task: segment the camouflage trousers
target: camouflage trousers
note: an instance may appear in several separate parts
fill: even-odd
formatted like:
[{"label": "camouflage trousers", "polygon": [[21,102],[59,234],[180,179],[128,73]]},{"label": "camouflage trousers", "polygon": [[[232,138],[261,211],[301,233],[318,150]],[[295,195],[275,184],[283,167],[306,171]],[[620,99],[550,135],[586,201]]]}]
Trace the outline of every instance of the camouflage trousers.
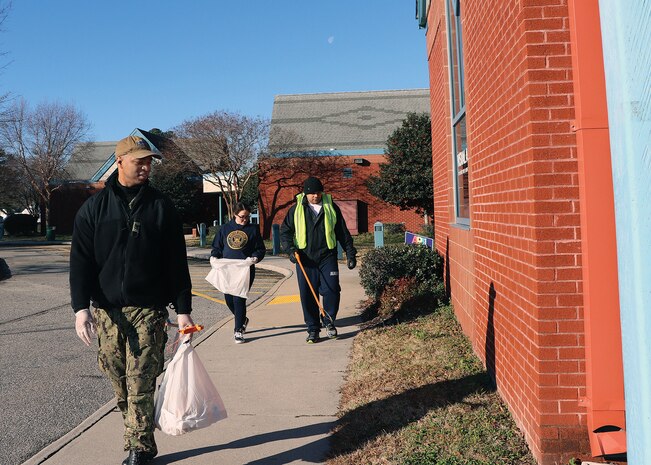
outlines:
[{"label": "camouflage trousers", "polygon": [[164,326],[169,313],[163,308],[124,307],[115,309],[95,309],[94,315],[96,322],[99,347],[98,356],[99,367],[107,376],[112,384],[124,422],[124,450],[139,449],[157,454],[157,449],[154,437],[154,397],[157,377],[162,373],[164,364],[164,351],[167,335]]}]

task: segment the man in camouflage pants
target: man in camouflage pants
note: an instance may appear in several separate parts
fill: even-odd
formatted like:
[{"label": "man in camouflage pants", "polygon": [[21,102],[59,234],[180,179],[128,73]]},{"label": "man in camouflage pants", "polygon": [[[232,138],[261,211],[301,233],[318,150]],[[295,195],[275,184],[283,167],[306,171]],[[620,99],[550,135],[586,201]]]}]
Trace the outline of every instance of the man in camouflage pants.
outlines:
[{"label": "man in camouflage pants", "polygon": [[[104,189],[87,200],[76,215],[70,257],[70,286],[77,335],[88,346],[94,334],[98,337],[98,365],[111,381],[124,422],[124,449],[130,452],[122,465],[141,465],[149,463],[158,453],[154,437],[154,398],[156,378],[162,372],[166,339],[165,323],[168,316],[167,305],[172,304],[176,311],[179,328],[191,325],[191,285],[181,221],[171,201],[147,183],[153,158],[161,158],[143,138],[131,136],[118,142],[115,153],[118,171],[108,178]],[[89,311],[91,301],[95,312]]]},{"label": "man in camouflage pants", "polygon": [[[100,368],[110,380],[117,398],[117,404],[123,416],[125,428],[124,436],[125,450],[140,449],[157,452],[157,447],[153,440],[154,418],[149,413],[154,411],[154,391],[156,378],[162,373],[164,364],[164,349],[167,338],[165,324],[168,314],[166,310],[134,307],[125,307],[121,309],[95,309],[94,314],[99,342],[98,363]],[[128,341],[129,350],[125,350],[126,346],[124,338]],[[147,363],[140,363],[140,360],[147,360]],[[129,371],[129,376],[123,375]]]}]

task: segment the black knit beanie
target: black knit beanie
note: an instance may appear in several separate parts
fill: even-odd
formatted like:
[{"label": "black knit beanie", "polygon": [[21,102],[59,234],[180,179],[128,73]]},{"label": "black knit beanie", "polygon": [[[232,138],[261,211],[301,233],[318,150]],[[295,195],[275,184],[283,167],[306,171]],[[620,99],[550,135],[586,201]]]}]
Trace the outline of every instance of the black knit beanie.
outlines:
[{"label": "black knit beanie", "polygon": [[318,178],[314,177],[308,177],[304,182],[303,192],[306,194],[312,194],[316,193],[323,192],[323,186],[321,182]]}]

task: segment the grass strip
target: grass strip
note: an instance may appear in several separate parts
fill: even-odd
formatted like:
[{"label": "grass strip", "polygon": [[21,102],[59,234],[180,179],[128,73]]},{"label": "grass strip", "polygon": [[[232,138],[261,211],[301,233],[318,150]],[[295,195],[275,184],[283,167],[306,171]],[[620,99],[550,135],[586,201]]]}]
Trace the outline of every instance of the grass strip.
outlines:
[{"label": "grass strip", "polygon": [[340,402],[339,419],[331,437],[331,450],[327,465],[361,464],[442,465],[489,465],[500,464],[537,465],[521,434],[497,393],[490,378],[472,350],[469,342],[461,330],[449,305],[407,322],[364,330],[356,336]]}]

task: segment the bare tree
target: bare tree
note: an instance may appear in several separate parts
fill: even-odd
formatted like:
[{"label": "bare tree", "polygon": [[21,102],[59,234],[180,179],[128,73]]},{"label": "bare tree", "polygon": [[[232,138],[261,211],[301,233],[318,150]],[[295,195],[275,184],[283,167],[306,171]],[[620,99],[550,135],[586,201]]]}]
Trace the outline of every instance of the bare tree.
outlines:
[{"label": "bare tree", "polygon": [[41,103],[32,111],[26,101],[21,99],[8,108],[6,120],[0,122],[0,146],[14,158],[24,176],[38,196],[39,202],[43,207],[41,227],[44,233],[44,226],[49,226],[50,202],[52,192],[59,187],[54,181],[66,178],[66,165],[75,147],[85,141],[90,129],[90,125],[85,116],[72,105],[57,103]]},{"label": "bare tree", "polygon": [[267,149],[269,125],[268,119],[250,117],[224,111],[216,112],[183,122],[171,131],[175,134],[175,143],[182,149],[199,165],[207,180],[218,188],[226,202],[229,216],[233,215],[234,206],[242,197],[242,193],[257,173],[257,158]]},{"label": "bare tree", "polygon": [[325,155],[322,151],[306,150],[299,148],[305,146],[302,138],[294,132],[274,128],[271,133],[267,153],[260,159],[259,164],[260,195],[258,199],[258,210],[264,226],[263,237],[269,237],[272,224],[277,220],[276,216],[295,202],[295,198],[280,194],[284,191],[297,193],[301,192],[304,180],[310,176],[317,176],[327,181],[329,190],[335,190],[341,194],[355,195],[359,186],[356,180],[340,181],[342,169],[348,165],[348,161],[344,157]]}]

